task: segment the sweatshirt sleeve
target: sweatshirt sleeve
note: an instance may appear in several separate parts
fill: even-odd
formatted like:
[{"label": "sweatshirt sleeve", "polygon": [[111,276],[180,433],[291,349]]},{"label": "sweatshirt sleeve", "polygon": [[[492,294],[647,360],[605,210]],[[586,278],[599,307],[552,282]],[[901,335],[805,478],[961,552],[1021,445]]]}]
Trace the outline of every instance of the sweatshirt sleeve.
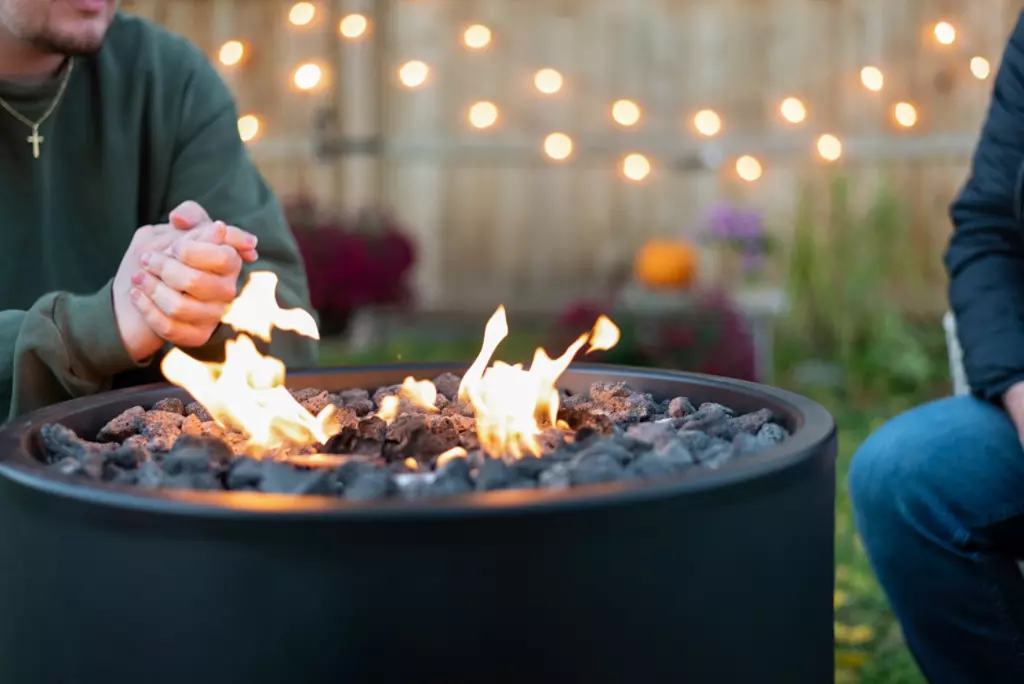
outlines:
[{"label": "sweatshirt sleeve", "polygon": [[[238,111],[228,88],[203,55],[194,49],[189,49],[191,71],[180,96],[181,114],[169,188],[162,214],[164,219],[174,207],[187,200],[197,201],[214,218],[244,229],[257,236],[259,257],[257,263],[245,265],[240,282],[244,283],[251,271],[274,271],[279,279],[277,294],[280,305],[287,308],[300,307],[312,313],[305,270],[295,239],[286,222],[279,203],[250,158],[238,130]],[[291,371],[317,365],[318,342],[293,333],[275,330],[268,352],[283,361]],[[221,328],[203,348],[186,350],[194,356],[206,360],[220,359],[223,354],[223,345],[229,331]]]},{"label": "sweatshirt sleeve", "polygon": [[26,311],[16,310],[0,311],[0,422],[57,402],[88,395],[110,389],[115,374],[140,367],[129,356],[119,336],[113,310],[111,283],[94,294],[81,296],[62,292],[48,293]]},{"label": "sweatshirt sleeve", "polygon": [[988,400],[998,400],[1010,386],[1024,379],[1024,226],[1021,222],[1021,188],[1024,159],[1024,18],[1022,14],[1006,48],[997,76],[986,119],[973,157],[970,176],[950,210],[954,231],[945,258],[950,281],[949,289],[950,305],[956,317],[966,374],[975,393]]}]

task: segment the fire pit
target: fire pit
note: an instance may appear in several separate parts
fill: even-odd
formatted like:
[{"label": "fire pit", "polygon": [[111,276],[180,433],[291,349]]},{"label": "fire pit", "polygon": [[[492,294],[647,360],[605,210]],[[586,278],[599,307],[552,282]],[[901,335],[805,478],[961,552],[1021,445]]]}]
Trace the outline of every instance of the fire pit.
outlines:
[{"label": "fire pit", "polygon": [[[825,409],[801,397],[764,386],[682,373],[568,364],[578,348],[554,361],[539,351],[529,371],[498,363],[484,370],[499,335],[489,323],[481,361],[471,365],[387,366],[331,370],[282,377],[255,371],[266,361],[253,347],[233,350],[253,356],[247,380],[226,365],[204,377],[199,367],[164,365],[167,376],[193,392],[158,384],[68,402],[12,422],[0,434],[0,682],[274,683],[430,681],[467,682],[822,682],[831,680],[835,428]],[[224,387],[253,401],[226,409]],[[453,436],[427,424],[464,425],[473,426]],[[601,321],[580,343],[598,344]]]}]

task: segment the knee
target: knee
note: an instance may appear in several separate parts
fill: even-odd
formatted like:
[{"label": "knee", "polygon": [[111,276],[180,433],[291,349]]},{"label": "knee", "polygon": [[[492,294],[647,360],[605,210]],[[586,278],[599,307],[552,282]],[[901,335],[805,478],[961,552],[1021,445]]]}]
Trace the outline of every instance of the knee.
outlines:
[{"label": "knee", "polygon": [[969,397],[958,397],[938,401],[915,408],[889,421],[868,438],[855,453],[848,473],[848,489],[858,529],[866,543],[877,544],[880,537],[897,536],[901,526],[940,528],[932,531],[944,534],[955,533],[960,524],[954,511],[970,506],[970,496],[963,486],[964,479],[976,478],[972,452],[1004,453],[1009,449],[1019,449],[1015,431],[1003,413],[994,406]]}]

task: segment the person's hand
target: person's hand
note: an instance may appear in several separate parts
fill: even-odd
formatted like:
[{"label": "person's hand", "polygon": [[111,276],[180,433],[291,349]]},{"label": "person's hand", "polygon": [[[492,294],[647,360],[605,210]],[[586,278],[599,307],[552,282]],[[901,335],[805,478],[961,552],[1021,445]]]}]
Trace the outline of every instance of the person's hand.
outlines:
[{"label": "person's hand", "polygon": [[[196,347],[206,343],[219,325],[224,313],[237,294],[237,284],[243,261],[237,249],[227,243],[232,229],[220,221],[202,225],[189,231],[163,250],[149,250],[140,255],[140,269],[133,274],[130,299],[149,327],[162,338],[182,347]],[[254,245],[256,240],[240,236],[244,243]],[[250,246],[246,255],[256,256],[254,247]]]},{"label": "person's hand", "polygon": [[1003,395],[1003,404],[1012,421],[1016,427],[1023,444],[1024,442],[1024,380],[1011,386]]},{"label": "person's hand", "polygon": [[[213,222],[206,210],[195,201],[185,201],[169,213],[169,223],[179,230],[188,231]],[[237,228],[229,226],[225,235],[224,243],[236,249],[242,260],[248,263],[254,262],[258,257],[256,250],[257,240],[255,236]]]}]

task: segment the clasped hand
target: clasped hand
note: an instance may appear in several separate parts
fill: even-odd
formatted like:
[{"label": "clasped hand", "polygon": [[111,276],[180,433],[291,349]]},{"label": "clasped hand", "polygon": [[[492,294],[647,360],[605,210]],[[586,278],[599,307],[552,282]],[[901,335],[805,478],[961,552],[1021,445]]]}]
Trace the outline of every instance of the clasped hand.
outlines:
[{"label": "clasped hand", "polygon": [[242,230],[211,219],[197,203],[186,202],[170,213],[170,224],[143,227],[137,231],[114,280],[114,308],[122,340],[132,360],[141,361],[152,356],[167,342],[182,347],[197,347],[206,343],[218,327],[226,309],[236,296],[238,279],[243,263],[256,261],[256,237]]}]

